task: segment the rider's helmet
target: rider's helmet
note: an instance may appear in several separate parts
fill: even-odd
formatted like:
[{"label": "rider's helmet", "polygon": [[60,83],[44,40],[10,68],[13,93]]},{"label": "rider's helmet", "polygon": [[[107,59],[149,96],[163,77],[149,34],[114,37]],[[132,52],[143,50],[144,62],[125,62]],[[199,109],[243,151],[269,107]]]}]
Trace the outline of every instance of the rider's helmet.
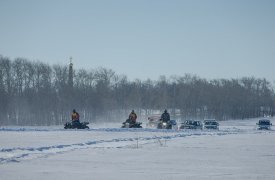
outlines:
[{"label": "rider's helmet", "polygon": [[75,111],[77,110],[73,109],[73,113],[77,112]]},{"label": "rider's helmet", "polygon": [[165,108],[164,113],[167,113],[167,110]]},{"label": "rider's helmet", "polygon": [[131,113],[135,113],[133,109]]}]

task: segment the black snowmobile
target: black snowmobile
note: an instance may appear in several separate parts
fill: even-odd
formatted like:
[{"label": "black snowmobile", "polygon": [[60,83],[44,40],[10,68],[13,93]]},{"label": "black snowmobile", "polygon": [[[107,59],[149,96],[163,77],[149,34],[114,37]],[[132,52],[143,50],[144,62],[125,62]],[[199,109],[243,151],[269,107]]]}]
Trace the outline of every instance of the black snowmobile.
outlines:
[{"label": "black snowmobile", "polygon": [[64,129],[89,129],[89,125],[88,127],[89,122],[82,122],[76,123],[68,122],[64,124]]},{"label": "black snowmobile", "polygon": [[160,120],[160,121],[157,126],[158,129],[172,129],[172,123],[169,121],[165,122],[167,121]]},{"label": "black snowmobile", "polygon": [[132,122],[128,119],[126,121],[122,123],[122,127],[120,128],[142,128],[141,124],[143,123],[139,122],[134,123]]}]

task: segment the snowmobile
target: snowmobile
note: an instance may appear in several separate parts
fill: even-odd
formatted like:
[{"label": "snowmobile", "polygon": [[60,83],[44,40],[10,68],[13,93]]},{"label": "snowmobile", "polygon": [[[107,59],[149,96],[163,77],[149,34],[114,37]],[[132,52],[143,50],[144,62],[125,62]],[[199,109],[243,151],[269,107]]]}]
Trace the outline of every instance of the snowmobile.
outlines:
[{"label": "snowmobile", "polygon": [[161,120],[160,121],[158,124],[157,128],[160,129],[172,129],[172,125],[170,121],[166,121],[168,122]]},{"label": "snowmobile", "polygon": [[89,125],[88,127],[89,122],[82,122],[76,123],[68,122],[64,124],[64,129],[89,129]]},{"label": "snowmobile", "polygon": [[120,128],[142,128],[141,124],[143,123],[139,122],[134,122],[136,123],[131,122],[128,118],[126,121],[122,123],[122,127]]},{"label": "snowmobile", "polygon": [[167,122],[166,122],[162,120],[161,119],[157,126],[158,129],[174,129],[175,128],[177,124],[176,120],[170,120]]}]

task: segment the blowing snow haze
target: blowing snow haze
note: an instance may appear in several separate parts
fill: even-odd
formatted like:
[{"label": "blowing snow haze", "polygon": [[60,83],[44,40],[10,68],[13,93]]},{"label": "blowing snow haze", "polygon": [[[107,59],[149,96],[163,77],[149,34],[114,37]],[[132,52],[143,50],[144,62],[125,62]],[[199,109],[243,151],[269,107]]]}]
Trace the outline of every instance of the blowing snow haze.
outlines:
[{"label": "blowing snow haze", "polygon": [[258,1],[254,0],[233,0],[229,1],[211,0],[207,1],[199,0],[194,1],[176,0],[172,1],[152,0],[128,1],[124,0],[112,1],[107,0],[101,1],[92,1],[84,0],[80,1],[66,0],[55,1],[29,0],[24,1],[12,0],[13,1],[4,0],[0,1],[0,20],[1,24],[0,33],[0,54],[12,58],[22,57],[32,60],[37,60],[51,64],[68,64],[70,55],[72,56],[75,67],[88,69],[100,67],[111,69],[120,74],[125,74],[131,79],[157,79],[161,75],[182,75],[186,73],[196,74],[206,79],[221,78],[238,78],[246,76],[261,78],[266,78],[273,83],[275,75],[274,71],[275,63],[274,59],[275,53],[275,1],[269,0]]}]

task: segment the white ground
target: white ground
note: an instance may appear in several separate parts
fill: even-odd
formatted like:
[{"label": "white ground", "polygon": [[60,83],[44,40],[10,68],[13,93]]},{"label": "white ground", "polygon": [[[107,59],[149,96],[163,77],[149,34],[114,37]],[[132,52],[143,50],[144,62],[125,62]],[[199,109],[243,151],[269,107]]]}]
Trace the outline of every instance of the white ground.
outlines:
[{"label": "white ground", "polygon": [[[262,131],[256,130],[256,120],[246,120],[244,121],[233,121],[221,122],[220,131],[193,130],[184,130],[179,131],[173,130],[135,129],[105,128],[110,126],[119,128],[120,124],[91,125],[92,129],[88,130],[64,130],[60,127],[0,127],[0,180],[38,180],[61,179],[71,180],[82,179],[112,179],[120,180],[127,179],[135,180],[148,179],[167,179],[171,180],[176,179],[250,179],[275,179],[275,131]],[[275,123],[274,118],[271,122]]]}]

